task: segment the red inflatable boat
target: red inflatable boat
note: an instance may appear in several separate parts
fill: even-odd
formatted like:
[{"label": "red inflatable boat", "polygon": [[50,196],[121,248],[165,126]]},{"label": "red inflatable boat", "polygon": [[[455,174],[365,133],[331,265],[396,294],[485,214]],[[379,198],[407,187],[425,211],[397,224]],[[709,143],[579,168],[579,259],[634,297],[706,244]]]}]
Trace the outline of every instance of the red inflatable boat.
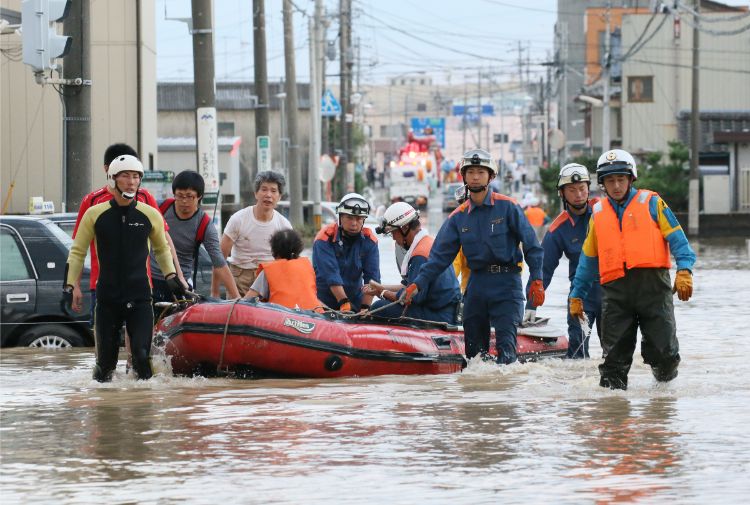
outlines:
[{"label": "red inflatable boat", "polygon": [[[271,376],[286,376],[315,378],[396,374],[435,374],[460,372],[465,366],[463,333],[460,327],[421,322],[405,323],[373,319],[344,319],[334,314],[317,314],[305,311],[295,311],[278,305],[242,301],[198,303],[162,319],[157,326],[155,342],[164,344],[165,351],[171,358],[173,373],[180,375],[214,375],[218,373],[238,372]],[[568,343],[565,335],[545,326],[518,330],[518,354],[521,361],[533,360],[543,357],[561,357],[565,355]]]}]

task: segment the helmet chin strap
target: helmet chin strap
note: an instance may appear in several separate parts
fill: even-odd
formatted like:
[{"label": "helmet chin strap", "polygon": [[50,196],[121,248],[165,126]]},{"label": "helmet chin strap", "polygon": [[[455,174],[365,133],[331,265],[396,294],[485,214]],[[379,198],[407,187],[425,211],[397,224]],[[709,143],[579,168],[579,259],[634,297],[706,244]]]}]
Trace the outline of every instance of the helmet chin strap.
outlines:
[{"label": "helmet chin strap", "polygon": [[488,189],[488,185],[476,186],[471,186],[467,185],[466,187],[468,191],[468,192],[475,193],[480,193]]},{"label": "helmet chin strap", "polygon": [[115,188],[120,194],[123,198],[130,200],[134,199],[136,195],[138,188],[133,192],[123,192],[115,182]]}]

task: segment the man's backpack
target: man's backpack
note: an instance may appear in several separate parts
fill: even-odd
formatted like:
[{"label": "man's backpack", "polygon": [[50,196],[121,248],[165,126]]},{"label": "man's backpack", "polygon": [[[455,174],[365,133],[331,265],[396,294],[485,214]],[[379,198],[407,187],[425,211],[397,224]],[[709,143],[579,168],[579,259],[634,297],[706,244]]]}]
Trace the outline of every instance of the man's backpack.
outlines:
[{"label": "man's backpack", "polygon": [[[210,216],[199,208],[198,212],[202,213],[201,220],[196,232],[194,249],[193,254],[193,288],[197,288],[197,276],[199,252],[200,247],[204,240],[207,227],[211,220]],[[167,210],[174,204],[175,200],[174,198],[168,198],[161,203],[159,207],[162,215],[166,215]]]}]

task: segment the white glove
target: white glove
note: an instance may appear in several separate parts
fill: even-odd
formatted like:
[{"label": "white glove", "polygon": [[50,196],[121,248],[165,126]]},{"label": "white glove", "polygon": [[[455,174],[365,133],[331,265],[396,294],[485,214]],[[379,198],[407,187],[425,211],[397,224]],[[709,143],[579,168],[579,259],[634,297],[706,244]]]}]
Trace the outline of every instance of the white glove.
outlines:
[{"label": "white glove", "polygon": [[529,323],[534,323],[534,322],[536,318],[536,311],[532,309],[529,309],[525,310],[522,323],[524,324]]}]

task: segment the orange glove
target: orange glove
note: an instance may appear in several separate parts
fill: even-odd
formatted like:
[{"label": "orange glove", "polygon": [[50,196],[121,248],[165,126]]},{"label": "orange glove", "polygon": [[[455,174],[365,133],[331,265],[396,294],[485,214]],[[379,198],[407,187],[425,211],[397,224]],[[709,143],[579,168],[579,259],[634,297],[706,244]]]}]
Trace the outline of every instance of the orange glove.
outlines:
[{"label": "orange glove", "polygon": [[677,294],[680,301],[687,301],[691,298],[693,291],[693,285],[692,274],[687,270],[679,270],[676,274],[673,290],[672,292]]},{"label": "orange glove", "polygon": [[528,295],[528,299],[530,300],[533,307],[538,307],[543,305],[545,298],[545,294],[542,280],[533,280],[530,285]]},{"label": "orange glove", "polygon": [[418,288],[416,284],[412,283],[405,289],[399,301],[404,305],[410,305],[413,297],[419,292]]},{"label": "orange glove", "polygon": [[340,300],[339,301],[339,305],[340,303],[339,310],[341,312],[352,312],[352,309],[351,304],[348,298],[344,298]]},{"label": "orange glove", "polygon": [[569,311],[572,317],[576,319],[583,319],[584,313],[583,300],[579,298],[570,298],[569,303]]}]

